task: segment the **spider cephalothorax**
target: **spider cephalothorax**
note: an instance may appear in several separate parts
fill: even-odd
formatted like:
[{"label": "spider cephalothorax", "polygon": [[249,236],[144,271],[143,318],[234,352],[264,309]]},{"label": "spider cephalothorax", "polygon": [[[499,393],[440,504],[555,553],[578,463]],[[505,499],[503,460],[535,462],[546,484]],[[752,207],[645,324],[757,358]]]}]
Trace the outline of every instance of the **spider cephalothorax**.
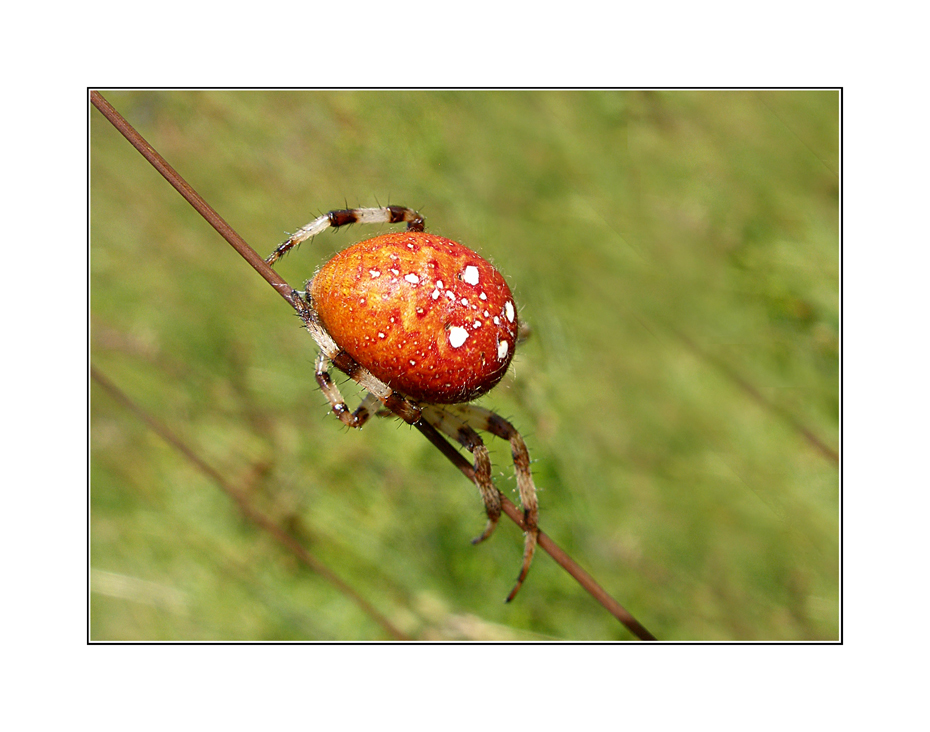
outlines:
[{"label": "spider cephalothorax", "polygon": [[[475,481],[484,501],[489,523],[474,544],[488,538],[501,514],[500,493],[491,480],[491,465],[488,450],[475,430],[487,431],[510,442],[526,528],[523,566],[508,601],[515,596],[527,574],[536,547],[538,507],[525,442],[513,426],[495,413],[469,403],[495,386],[506,372],[514,353],[519,325],[514,299],[503,276],[480,255],[458,243],[424,232],[424,219],[413,209],[394,206],[331,211],[299,229],[265,260],[271,265],[295,246],[328,228],[354,223],[407,223],[407,231],[382,235],[347,248],[325,263],[307,284],[303,296],[309,310],[302,315],[321,351],[316,363],[316,377],[334,412],[345,425],[360,428],[381,405],[412,425],[421,419],[473,452]],[[354,412],[350,412],[328,372],[331,363],[370,392]]]}]

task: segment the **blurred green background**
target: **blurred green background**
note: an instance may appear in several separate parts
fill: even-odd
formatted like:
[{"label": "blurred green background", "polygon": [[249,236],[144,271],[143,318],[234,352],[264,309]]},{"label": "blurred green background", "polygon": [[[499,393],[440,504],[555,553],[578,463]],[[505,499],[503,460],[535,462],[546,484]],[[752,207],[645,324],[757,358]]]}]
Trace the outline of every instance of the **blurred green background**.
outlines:
[{"label": "blurred green background", "polygon": [[[510,418],[527,439],[540,492],[541,527],[660,639],[830,640],[839,636],[838,423],[838,246],[839,95],[832,91],[500,92],[135,92],[103,94],[263,257],[292,231],[322,212],[343,206],[401,204],[420,209],[430,230],[479,250],[505,273],[532,332],[502,384],[480,402]],[[350,433],[330,414],[313,378],[314,343],[288,307],[94,109],[90,109],[91,217],[91,359],[93,366],[177,435],[403,633],[417,639],[627,639],[632,636],[541,551],[515,603],[502,603],[519,568],[523,536],[509,520],[482,546],[469,545],[485,522],[478,491],[412,428],[382,419]],[[215,484],[93,381],[91,385],[91,638],[96,639],[385,639],[385,629],[347,593],[309,570],[246,517]],[[298,288],[331,253],[380,231],[358,226],[321,235],[278,264],[278,271]],[[516,499],[508,446],[489,437],[499,488]],[[360,397],[352,383],[342,386],[350,405]]]}]

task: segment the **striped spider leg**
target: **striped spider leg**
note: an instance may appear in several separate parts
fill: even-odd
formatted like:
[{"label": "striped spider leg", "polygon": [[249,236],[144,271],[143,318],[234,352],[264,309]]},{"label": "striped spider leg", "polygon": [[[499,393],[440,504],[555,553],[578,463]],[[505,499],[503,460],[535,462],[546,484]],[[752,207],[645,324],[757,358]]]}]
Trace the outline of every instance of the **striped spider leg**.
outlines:
[{"label": "striped spider leg", "polygon": [[475,430],[480,430],[509,441],[521,503],[524,509],[525,541],[523,563],[516,584],[505,601],[509,602],[515,597],[527,575],[534,555],[538,537],[538,504],[535,485],[531,474],[529,453],[522,437],[510,422],[490,410],[471,404],[456,404],[452,405],[426,405],[423,409],[423,418],[439,431],[461,444],[474,455],[475,483],[482,495],[488,517],[488,523],[483,533],[474,539],[472,543],[478,543],[488,538],[496,527],[501,511],[500,493],[491,480],[491,464],[487,448]]},{"label": "striped spider leg", "polygon": [[385,224],[406,222],[408,231],[424,231],[425,221],[419,213],[410,208],[398,206],[389,206],[378,208],[358,208],[331,211],[315,219],[292,234],[265,259],[266,263],[273,267],[279,258],[296,246],[330,228],[335,228],[355,223],[368,224]]}]

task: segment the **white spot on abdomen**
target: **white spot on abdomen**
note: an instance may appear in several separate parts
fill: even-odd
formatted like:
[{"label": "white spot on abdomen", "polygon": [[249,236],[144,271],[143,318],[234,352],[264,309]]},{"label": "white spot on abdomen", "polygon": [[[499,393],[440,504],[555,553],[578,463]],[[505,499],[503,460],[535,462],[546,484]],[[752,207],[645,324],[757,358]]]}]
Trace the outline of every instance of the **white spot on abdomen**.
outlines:
[{"label": "white spot on abdomen", "polygon": [[464,271],[463,280],[467,283],[473,285],[477,285],[479,281],[479,272],[477,267],[473,265],[467,265]]},{"label": "white spot on abdomen", "polygon": [[505,359],[509,349],[509,345],[507,341],[499,341],[497,353],[499,360]]},{"label": "white spot on abdomen", "polygon": [[505,304],[505,313],[507,318],[510,323],[514,322],[515,314],[514,308],[512,302],[508,300]]},{"label": "white spot on abdomen", "polygon": [[463,328],[456,326],[452,326],[449,330],[449,340],[450,344],[453,348],[457,348],[464,344],[468,337],[468,332]]},{"label": "white spot on abdomen", "polygon": [[419,283],[419,277],[415,274],[410,274],[405,275],[404,279],[410,283],[415,285]]}]

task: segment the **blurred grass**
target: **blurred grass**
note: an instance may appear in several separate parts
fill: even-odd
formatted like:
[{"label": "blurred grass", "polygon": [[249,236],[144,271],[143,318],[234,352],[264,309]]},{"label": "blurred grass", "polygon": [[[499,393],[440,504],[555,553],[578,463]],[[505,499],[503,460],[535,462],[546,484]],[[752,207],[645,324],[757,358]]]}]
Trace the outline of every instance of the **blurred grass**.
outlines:
[{"label": "blurred grass", "polygon": [[[506,273],[534,337],[520,349],[510,376],[481,402],[511,418],[528,440],[540,493],[542,527],[661,639],[834,639],[838,637],[838,370],[838,94],[799,92],[103,92],[105,96],[262,256],[292,230],[333,207],[395,203],[420,208],[430,230],[476,248]],[[350,434],[331,416],[311,374],[316,347],[287,307],[96,112],[91,109],[91,355],[93,364],[188,443],[402,630],[416,638],[623,639],[631,636],[542,553],[513,605],[502,602],[519,567],[522,539],[509,521],[482,547],[468,544],[484,524],[478,492],[414,430],[385,419]],[[361,639],[385,637],[374,620],[239,516],[232,501],[93,383],[91,397],[91,638],[98,639]],[[355,227],[321,236],[277,267],[296,286],[335,251],[378,231]],[[506,445],[491,443],[500,488],[513,497],[513,471]]]}]

